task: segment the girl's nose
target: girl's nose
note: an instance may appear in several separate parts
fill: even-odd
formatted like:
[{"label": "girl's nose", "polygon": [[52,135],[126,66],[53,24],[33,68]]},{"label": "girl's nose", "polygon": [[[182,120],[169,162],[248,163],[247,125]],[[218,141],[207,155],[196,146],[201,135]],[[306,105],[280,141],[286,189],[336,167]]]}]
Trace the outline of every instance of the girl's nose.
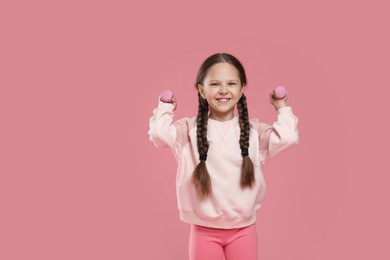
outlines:
[{"label": "girl's nose", "polygon": [[221,86],[219,90],[220,93],[227,93],[227,87],[225,85],[221,84]]}]

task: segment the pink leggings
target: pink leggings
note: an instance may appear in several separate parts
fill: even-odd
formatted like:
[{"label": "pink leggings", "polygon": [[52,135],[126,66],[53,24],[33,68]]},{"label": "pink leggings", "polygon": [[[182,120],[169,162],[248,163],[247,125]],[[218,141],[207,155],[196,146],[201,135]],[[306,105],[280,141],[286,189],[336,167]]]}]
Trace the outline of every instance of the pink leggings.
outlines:
[{"label": "pink leggings", "polygon": [[217,229],[194,225],[191,225],[191,230],[189,244],[189,252],[190,260],[257,260],[257,233],[255,224],[244,228],[228,229]]}]

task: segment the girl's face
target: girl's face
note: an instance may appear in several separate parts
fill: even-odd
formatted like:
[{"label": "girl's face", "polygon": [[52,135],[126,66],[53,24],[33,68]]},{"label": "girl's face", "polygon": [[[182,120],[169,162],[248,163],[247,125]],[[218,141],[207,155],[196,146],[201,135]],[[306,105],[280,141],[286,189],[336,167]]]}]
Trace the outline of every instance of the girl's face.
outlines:
[{"label": "girl's face", "polygon": [[244,86],[242,86],[239,76],[238,70],[232,65],[230,63],[222,62],[214,65],[209,69],[204,79],[203,86],[198,83],[198,90],[202,97],[208,100],[207,101],[210,109],[209,119],[210,118],[220,121],[225,121],[233,119],[234,115],[234,108],[243,93]]}]

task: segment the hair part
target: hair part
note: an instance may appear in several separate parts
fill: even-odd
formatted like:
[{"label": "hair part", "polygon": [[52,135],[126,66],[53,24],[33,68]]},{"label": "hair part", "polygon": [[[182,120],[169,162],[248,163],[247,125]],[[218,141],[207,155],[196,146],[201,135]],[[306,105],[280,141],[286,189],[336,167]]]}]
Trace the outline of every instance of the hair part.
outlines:
[{"label": "hair part", "polygon": [[204,80],[209,69],[214,65],[218,63],[224,63],[224,62],[228,63],[232,65],[237,69],[241,83],[243,86],[247,85],[247,80],[245,70],[243,66],[239,60],[235,57],[230,54],[224,53],[216,53],[216,54],[209,56],[202,64],[197,74],[195,82],[195,88],[197,88],[198,84],[203,85],[204,81]]}]

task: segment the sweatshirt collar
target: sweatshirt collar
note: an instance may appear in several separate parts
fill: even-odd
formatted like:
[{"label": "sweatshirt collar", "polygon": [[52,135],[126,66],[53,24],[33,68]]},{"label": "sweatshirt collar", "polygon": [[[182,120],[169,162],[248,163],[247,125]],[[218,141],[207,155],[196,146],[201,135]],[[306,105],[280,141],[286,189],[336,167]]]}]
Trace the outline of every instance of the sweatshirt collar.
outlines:
[{"label": "sweatshirt collar", "polygon": [[238,118],[239,117],[235,116],[230,120],[224,121],[220,121],[213,119],[209,118],[208,121],[210,123],[218,127],[229,127],[231,125],[236,123],[237,121],[238,123]]}]

